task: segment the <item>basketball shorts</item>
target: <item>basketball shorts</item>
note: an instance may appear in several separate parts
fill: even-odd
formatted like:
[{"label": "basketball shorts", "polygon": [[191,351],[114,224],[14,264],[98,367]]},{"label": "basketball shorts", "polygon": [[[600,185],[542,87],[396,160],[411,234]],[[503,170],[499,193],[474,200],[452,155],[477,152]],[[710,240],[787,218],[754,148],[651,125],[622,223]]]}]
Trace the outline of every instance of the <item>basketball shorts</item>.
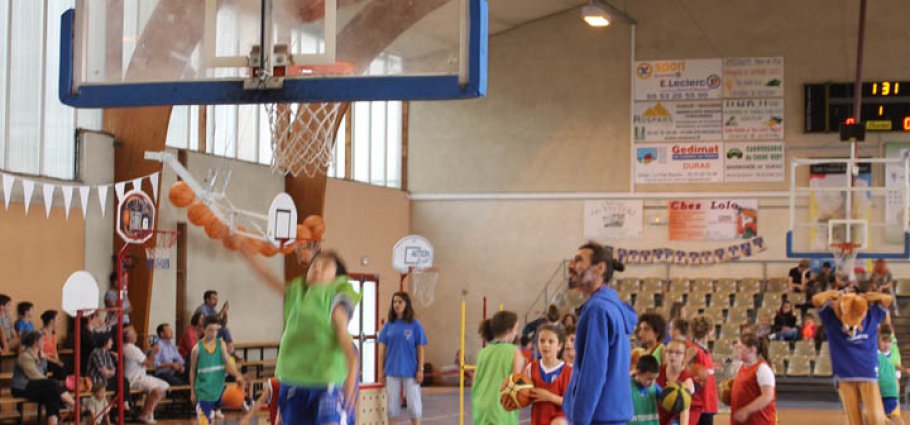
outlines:
[{"label": "basketball shorts", "polygon": [[883,397],[882,399],[886,416],[891,417],[900,417],[900,405],[897,397]]},{"label": "basketball shorts", "polygon": [[281,383],[279,397],[279,407],[282,423],[291,424],[338,425],[355,425],[354,401],[349,412],[345,407],[343,389],[333,386],[316,388],[295,386]]},{"label": "basketball shorts", "polygon": [[214,413],[216,409],[216,402],[198,401],[196,405],[196,415],[197,419],[196,424],[199,425],[210,425],[214,423]]}]

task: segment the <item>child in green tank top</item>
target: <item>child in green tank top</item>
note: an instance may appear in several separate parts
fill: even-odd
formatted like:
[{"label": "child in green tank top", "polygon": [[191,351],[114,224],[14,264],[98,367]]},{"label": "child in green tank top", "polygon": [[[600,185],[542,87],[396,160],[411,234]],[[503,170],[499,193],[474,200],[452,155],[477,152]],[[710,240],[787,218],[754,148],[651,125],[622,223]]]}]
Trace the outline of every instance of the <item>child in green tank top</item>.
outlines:
[{"label": "child in green tank top", "polygon": [[519,418],[519,410],[506,411],[500,403],[500,393],[502,385],[511,374],[520,373],[524,368],[524,359],[519,349],[513,342],[518,334],[518,318],[515,313],[507,311],[500,311],[490,319],[485,320],[481,323],[479,332],[488,345],[480,352],[477,362],[477,369],[474,377],[471,392],[473,425],[517,425]]},{"label": "child in green tank top", "polygon": [[220,400],[225,382],[226,372],[234,376],[240,385],[244,386],[244,376],[236,369],[234,361],[230,359],[226,345],[223,340],[217,337],[221,324],[218,318],[214,316],[205,318],[203,335],[191,353],[190,379],[191,391],[191,401],[196,405],[197,419],[197,425],[208,425],[213,423],[216,403]]}]

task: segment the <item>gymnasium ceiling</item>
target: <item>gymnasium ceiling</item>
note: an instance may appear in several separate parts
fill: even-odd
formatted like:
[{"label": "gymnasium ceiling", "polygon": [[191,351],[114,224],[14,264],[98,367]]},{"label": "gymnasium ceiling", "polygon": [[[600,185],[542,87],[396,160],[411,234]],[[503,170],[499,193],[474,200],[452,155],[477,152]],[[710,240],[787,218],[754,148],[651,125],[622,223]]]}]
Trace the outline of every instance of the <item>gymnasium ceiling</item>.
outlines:
[{"label": "gymnasium ceiling", "polygon": [[490,34],[500,33],[528,22],[579,7],[587,3],[587,0],[489,0],[489,22]]}]

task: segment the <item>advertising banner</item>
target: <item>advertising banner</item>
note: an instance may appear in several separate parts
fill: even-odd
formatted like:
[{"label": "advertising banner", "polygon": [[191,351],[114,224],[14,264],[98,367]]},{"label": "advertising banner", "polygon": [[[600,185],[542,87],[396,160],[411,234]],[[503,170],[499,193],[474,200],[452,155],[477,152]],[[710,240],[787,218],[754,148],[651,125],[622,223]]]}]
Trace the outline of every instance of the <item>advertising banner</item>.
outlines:
[{"label": "advertising banner", "polygon": [[720,100],[705,100],[703,101],[657,102],[636,102],[633,119],[635,142],[648,142],[718,140],[722,138],[722,105]]},{"label": "advertising banner", "polygon": [[723,181],[724,165],[722,143],[677,143],[675,144],[644,144],[636,145],[635,179],[636,183],[675,183],[698,182],[719,182]]},{"label": "advertising banner", "polygon": [[782,140],[784,132],[784,104],[783,99],[724,99],[723,104],[723,140]]},{"label": "advertising banner", "polygon": [[668,202],[669,222],[669,239],[676,241],[703,241],[746,240],[754,238],[757,234],[757,214],[758,204],[757,200],[672,200]]},{"label": "advertising banner", "polygon": [[786,171],[785,162],[785,147],[783,142],[750,142],[746,143],[725,143],[725,163],[724,182],[780,182],[784,180]]},{"label": "advertising banner", "polygon": [[783,97],[784,67],[784,57],[751,57],[749,58],[728,58],[724,60],[723,89],[723,97],[730,98],[779,97]]},{"label": "advertising banner", "polygon": [[636,74],[634,78],[634,100],[685,100],[718,99],[722,94],[722,81],[723,63],[721,59],[691,59],[685,60],[636,61]]}]

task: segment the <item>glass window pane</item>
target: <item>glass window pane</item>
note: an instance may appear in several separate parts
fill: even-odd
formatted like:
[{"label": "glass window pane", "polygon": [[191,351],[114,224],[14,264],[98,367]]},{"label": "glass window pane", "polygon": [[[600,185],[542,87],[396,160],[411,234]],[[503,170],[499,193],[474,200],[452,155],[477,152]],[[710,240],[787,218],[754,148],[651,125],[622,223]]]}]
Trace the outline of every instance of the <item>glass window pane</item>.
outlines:
[{"label": "glass window pane", "polygon": [[220,105],[212,107],[214,113],[210,116],[213,127],[213,154],[230,158],[236,158],[236,131],[237,105]]},{"label": "glass window pane", "polygon": [[189,108],[186,106],[173,106],[168,126],[166,140],[166,146],[184,149],[188,147],[188,142],[187,137],[189,133],[189,124],[188,120],[189,116]]},{"label": "glass window pane", "polygon": [[[352,336],[359,337],[361,332],[360,326],[361,304],[358,304],[355,308],[351,319],[348,327],[348,331]],[[354,280],[349,280],[350,284],[352,285],[355,292],[359,293],[361,292],[360,281]]]},{"label": "glass window pane", "polygon": [[387,178],[386,185],[390,187],[401,188],[402,130],[403,117],[402,114],[402,102],[396,101],[388,102],[388,117],[387,121],[388,125],[387,152]]},{"label": "glass window pane", "polygon": [[[0,168],[8,168],[5,161],[6,130],[6,109],[9,96],[5,94],[0,94]],[[7,62],[9,41],[4,38],[0,43],[0,87],[5,93],[7,81]],[[0,1],[0,34],[8,34],[9,16],[8,1]]]},{"label": "glass window pane", "polygon": [[236,120],[239,122],[238,132],[236,142],[238,149],[238,159],[255,162],[258,151],[257,139],[258,128],[257,105],[240,105],[238,109],[239,115]]},{"label": "glass window pane", "polygon": [[58,96],[59,79],[60,17],[66,10],[74,6],[74,0],[59,0],[47,2],[47,13],[46,20],[47,24],[46,39],[44,106],[44,167],[43,174],[52,177],[63,179],[73,179],[75,175],[75,144],[74,139],[75,117],[75,109],[60,102]]},{"label": "glass window pane", "polygon": [[365,336],[373,336],[376,334],[377,300],[377,296],[376,291],[377,283],[369,281],[364,282],[361,304],[363,308],[363,327],[362,331]]},{"label": "glass window pane", "polygon": [[188,118],[188,129],[187,127],[189,143],[188,149],[195,151],[198,151],[199,147],[199,122],[200,106],[194,105],[189,107]]},{"label": "glass window pane", "polygon": [[376,341],[372,339],[363,341],[363,349],[361,353],[361,372],[362,370],[361,382],[367,384],[374,383],[376,374]]},{"label": "glass window pane", "polygon": [[272,161],[272,137],[269,118],[268,114],[264,106],[260,105],[258,110],[259,140],[259,163],[263,164],[270,165]]},{"label": "glass window pane", "polygon": [[371,156],[371,173],[370,183],[377,185],[385,185],[386,146],[386,141],[387,121],[386,117],[387,107],[387,102],[371,102],[371,130],[370,134]]},{"label": "glass window pane", "polygon": [[352,142],[353,179],[362,182],[369,182],[370,164],[370,152],[369,148],[370,144],[370,102],[355,102],[353,105],[353,144]]},{"label": "glass window pane", "polygon": [[45,2],[30,0],[13,0],[10,15],[16,17],[10,21],[10,57],[16,59],[9,64],[9,97],[11,106],[8,110],[9,120],[9,135],[8,146],[9,156],[7,160],[9,170],[31,174],[40,174],[40,149],[35,143],[41,141],[42,101],[36,76],[41,74],[43,64],[44,22],[44,10]]},{"label": "glass window pane", "polygon": [[333,177],[342,179],[346,177],[345,163],[346,141],[347,130],[346,132],[347,117],[345,116],[342,121],[337,132],[333,151],[332,160],[329,166],[329,177]]}]

